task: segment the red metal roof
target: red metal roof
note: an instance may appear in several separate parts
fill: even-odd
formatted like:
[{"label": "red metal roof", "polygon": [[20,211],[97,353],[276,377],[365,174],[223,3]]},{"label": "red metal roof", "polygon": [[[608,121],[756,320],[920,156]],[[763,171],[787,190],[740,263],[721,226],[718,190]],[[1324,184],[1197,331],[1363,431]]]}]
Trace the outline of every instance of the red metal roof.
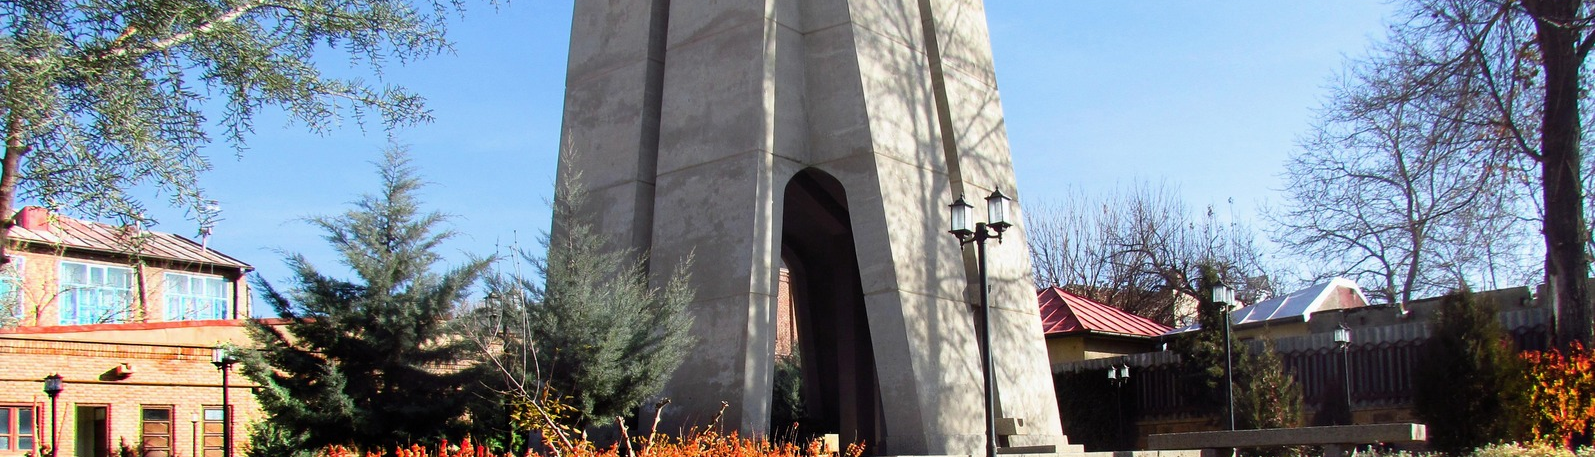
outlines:
[{"label": "red metal roof", "polygon": [[[28,229],[28,224],[19,223],[13,226],[8,233],[10,240],[127,255],[137,252],[146,257],[151,257],[252,270],[252,266],[229,256],[202,246],[198,243],[184,237],[168,233],[143,230],[129,230],[101,223],[76,219],[57,214],[51,214],[47,222]],[[38,209],[24,208],[25,211]]]},{"label": "red metal roof", "polygon": [[1059,287],[1050,287],[1038,291],[1038,300],[1044,333],[1048,335],[1087,332],[1107,333],[1131,336],[1154,337],[1167,332],[1173,328],[1143,317],[1070,293]]}]

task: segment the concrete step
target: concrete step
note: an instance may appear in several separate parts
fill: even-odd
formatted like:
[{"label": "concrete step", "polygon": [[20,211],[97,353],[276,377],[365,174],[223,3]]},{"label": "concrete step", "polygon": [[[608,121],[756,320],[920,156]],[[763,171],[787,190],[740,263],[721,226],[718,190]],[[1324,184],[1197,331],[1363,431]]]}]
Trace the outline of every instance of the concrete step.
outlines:
[{"label": "concrete step", "polygon": [[1202,450],[1148,450],[1146,451],[1118,451],[1084,452],[1067,457],[1202,457]]},{"label": "concrete step", "polygon": [[1004,452],[999,448],[999,455],[1006,457],[1202,457],[1202,452],[1198,450],[1172,450],[1150,451],[1117,451],[1085,452],[1083,446],[1076,444],[1064,445],[1059,452]]}]

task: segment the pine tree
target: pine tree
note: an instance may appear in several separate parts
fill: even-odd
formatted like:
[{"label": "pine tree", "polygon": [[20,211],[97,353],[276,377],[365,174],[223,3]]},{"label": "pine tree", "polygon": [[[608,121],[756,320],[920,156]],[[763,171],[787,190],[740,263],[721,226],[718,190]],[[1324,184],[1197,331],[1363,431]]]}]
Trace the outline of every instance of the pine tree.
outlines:
[{"label": "pine tree", "polygon": [[784,438],[795,442],[801,439],[800,435],[809,432],[803,423],[808,419],[802,390],[803,376],[800,358],[796,353],[789,356],[777,357],[774,363],[774,371],[772,391],[771,421],[770,427],[773,434],[790,434]]},{"label": "pine tree", "polygon": [[439,275],[431,270],[440,259],[435,249],[451,234],[436,228],[445,218],[437,212],[421,214],[417,194],[422,184],[402,147],[389,147],[379,168],[382,184],[381,194],[365,196],[341,216],[311,218],[311,223],[325,231],[325,238],[342,256],[342,262],[355,273],[356,279],[346,280],[326,276],[299,254],[286,258],[294,273],[293,288],[283,292],[256,276],[256,287],[280,317],[288,321],[285,331],[258,321],[250,324],[251,334],[261,349],[244,353],[244,374],[263,387],[255,392],[267,419],[281,430],[292,430],[307,449],[339,444],[365,449],[434,441],[463,418],[468,391],[482,373],[464,362],[470,343],[449,336],[448,317],[488,267],[489,260],[477,259]]},{"label": "pine tree", "polygon": [[580,428],[607,423],[615,416],[628,416],[649,397],[661,391],[696,339],[690,334],[693,320],[685,308],[694,298],[687,269],[690,259],[677,265],[662,287],[650,286],[647,261],[635,252],[614,249],[585,216],[586,194],[574,184],[580,178],[571,178],[559,189],[554,206],[555,232],[544,237],[547,258],[539,259],[527,251],[519,254],[534,266],[541,280],[510,275],[489,282],[489,304],[503,329],[497,345],[507,352],[495,360],[511,379],[510,393],[525,401],[540,401],[546,391],[575,412],[568,425]]},{"label": "pine tree", "polygon": [[[1173,350],[1181,355],[1181,395],[1189,407],[1204,411],[1219,410],[1218,425],[1228,427],[1229,414],[1226,399],[1227,376],[1225,319],[1230,318],[1225,304],[1214,303],[1208,294],[1203,293],[1198,296],[1198,317],[1199,330],[1182,335],[1172,342]],[[1202,278],[1201,283],[1204,290],[1219,280],[1217,269],[1204,265],[1200,267]],[[1240,358],[1246,346],[1236,343],[1231,333],[1228,342],[1234,357]]]},{"label": "pine tree", "polygon": [[1513,440],[1520,437],[1523,413],[1518,409],[1523,402],[1519,397],[1527,386],[1521,383],[1521,363],[1513,354],[1507,335],[1498,321],[1496,310],[1489,302],[1479,300],[1469,291],[1460,291],[1443,297],[1433,324],[1432,335],[1416,368],[1414,412],[1428,426],[1431,445],[1438,450],[1456,455],[1482,445]]},{"label": "pine tree", "polygon": [[1236,366],[1237,378],[1236,395],[1237,429],[1285,428],[1301,426],[1304,418],[1304,396],[1301,386],[1285,368],[1280,358],[1273,348],[1271,341],[1264,341],[1262,351],[1247,351],[1240,356]]}]

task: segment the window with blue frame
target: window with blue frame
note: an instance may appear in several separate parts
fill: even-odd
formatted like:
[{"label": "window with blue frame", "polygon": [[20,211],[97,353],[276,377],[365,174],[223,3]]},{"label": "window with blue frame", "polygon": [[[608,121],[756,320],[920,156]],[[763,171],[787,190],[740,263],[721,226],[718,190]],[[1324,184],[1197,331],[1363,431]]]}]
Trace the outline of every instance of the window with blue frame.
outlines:
[{"label": "window with blue frame", "polygon": [[129,312],[133,289],[132,269],[122,267],[62,261],[60,276],[60,298],[61,324],[79,325],[118,322],[124,319]]},{"label": "window with blue frame", "polygon": [[167,321],[221,319],[227,318],[227,310],[229,302],[229,284],[224,278],[178,273],[165,273],[165,288],[163,293],[165,306],[164,317]]}]

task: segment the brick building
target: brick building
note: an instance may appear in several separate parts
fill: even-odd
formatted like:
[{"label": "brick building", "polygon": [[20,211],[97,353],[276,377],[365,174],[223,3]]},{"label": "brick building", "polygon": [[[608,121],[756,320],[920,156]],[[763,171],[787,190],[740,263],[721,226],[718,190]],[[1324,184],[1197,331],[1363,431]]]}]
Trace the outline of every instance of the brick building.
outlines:
[{"label": "brick building", "polygon": [[[10,261],[0,272],[0,346],[0,457],[34,454],[55,440],[60,456],[110,456],[125,447],[147,457],[223,455],[224,446],[223,374],[212,362],[212,349],[223,343],[247,344],[242,318],[248,316],[250,294],[244,278],[253,267],[180,236],[71,219],[32,206],[19,211],[7,254]],[[258,409],[246,380],[232,372],[228,388],[235,456]],[[54,402],[43,392],[45,376],[59,373],[65,385]]]}]

